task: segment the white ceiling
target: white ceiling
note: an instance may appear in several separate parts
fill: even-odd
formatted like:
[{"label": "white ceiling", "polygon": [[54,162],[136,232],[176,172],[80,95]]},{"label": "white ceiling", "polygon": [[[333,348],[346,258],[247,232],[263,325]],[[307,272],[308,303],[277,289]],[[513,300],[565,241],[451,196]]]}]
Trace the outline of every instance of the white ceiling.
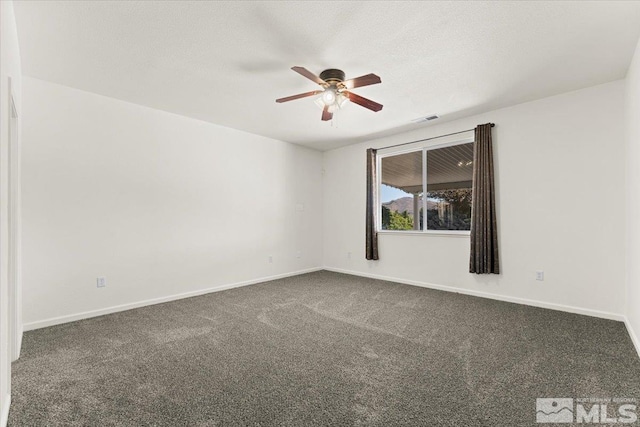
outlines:
[{"label": "white ceiling", "polygon": [[[427,125],[410,123],[412,119],[437,112],[441,117],[435,123],[623,78],[640,34],[640,2],[299,2],[33,1],[15,1],[15,6],[24,74],[49,81],[250,132],[323,150]],[[317,85],[290,70],[296,64],[319,74],[324,68],[341,68],[349,78],[373,72],[382,77],[382,84],[354,89],[355,93],[385,105],[377,114],[351,103],[335,114],[333,122],[321,122],[321,111],[310,98],[277,105],[274,99],[317,89]]]}]

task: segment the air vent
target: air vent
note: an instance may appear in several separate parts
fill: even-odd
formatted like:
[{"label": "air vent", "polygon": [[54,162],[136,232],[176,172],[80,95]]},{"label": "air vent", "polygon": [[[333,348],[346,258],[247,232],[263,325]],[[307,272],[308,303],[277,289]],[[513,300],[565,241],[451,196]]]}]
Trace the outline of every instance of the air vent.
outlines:
[{"label": "air vent", "polygon": [[412,120],[413,123],[419,123],[426,122],[438,119],[440,117],[436,114],[431,114],[433,115],[430,115],[422,117],[415,119]]}]

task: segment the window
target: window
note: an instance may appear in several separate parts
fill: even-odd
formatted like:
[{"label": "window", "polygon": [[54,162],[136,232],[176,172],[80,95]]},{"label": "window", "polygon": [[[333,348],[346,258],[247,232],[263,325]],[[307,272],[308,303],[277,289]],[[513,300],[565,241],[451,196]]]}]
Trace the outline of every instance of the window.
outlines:
[{"label": "window", "polygon": [[422,230],[424,226],[423,221],[423,152],[418,150],[413,152],[381,158],[381,184],[380,189],[381,211],[381,230]]},{"label": "window", "polygon": [[435,146],[417,147],[411,151],[395,152],[380,152],[379,157],[379,189],[380,211],[379,230],[450,233],[455,234],[459,233],[467,234],[471,227],[471,219],[473,155],[473,137]]}]

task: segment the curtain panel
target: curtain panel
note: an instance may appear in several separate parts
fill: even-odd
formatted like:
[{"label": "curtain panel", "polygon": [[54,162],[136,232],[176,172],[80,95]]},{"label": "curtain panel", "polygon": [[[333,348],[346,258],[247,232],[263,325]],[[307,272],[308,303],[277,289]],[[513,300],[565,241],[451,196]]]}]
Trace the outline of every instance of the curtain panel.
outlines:
[{"label": "curtain panel", "polygon": [[366,154],[367,158],[366,169],[367,173],[366,184],[366,239],[365,243],[366,255],[367,260],[379,260],[378,247],[378,239],[376,227],[377,223],[377,192],[376,149],[368,149]]},{"label": "curtain panel", "polygon": [[475,133],[473,168],[472,201],[472,218],[470,240],[470,273],[483,274],[499,274],[500,272],[495,197],[494,170],[492,143],[492,123],[476,126]]}]

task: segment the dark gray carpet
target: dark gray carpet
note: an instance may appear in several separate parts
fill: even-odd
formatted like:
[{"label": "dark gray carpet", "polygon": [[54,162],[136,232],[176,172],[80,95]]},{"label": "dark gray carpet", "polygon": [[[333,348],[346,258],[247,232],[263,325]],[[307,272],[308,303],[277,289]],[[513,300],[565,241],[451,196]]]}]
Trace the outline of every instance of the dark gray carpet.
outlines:
[{"label": "dark gray carpet", "polygon": [[9,426],[179,426],[362,425],[385,426],[408,425],[433,426],[534,426],[536,397],[617,397],[640,398],[640,361],[622,323],[323,271],[33,331],[25,334],[22,356],[13,366],[13,399]]}]

